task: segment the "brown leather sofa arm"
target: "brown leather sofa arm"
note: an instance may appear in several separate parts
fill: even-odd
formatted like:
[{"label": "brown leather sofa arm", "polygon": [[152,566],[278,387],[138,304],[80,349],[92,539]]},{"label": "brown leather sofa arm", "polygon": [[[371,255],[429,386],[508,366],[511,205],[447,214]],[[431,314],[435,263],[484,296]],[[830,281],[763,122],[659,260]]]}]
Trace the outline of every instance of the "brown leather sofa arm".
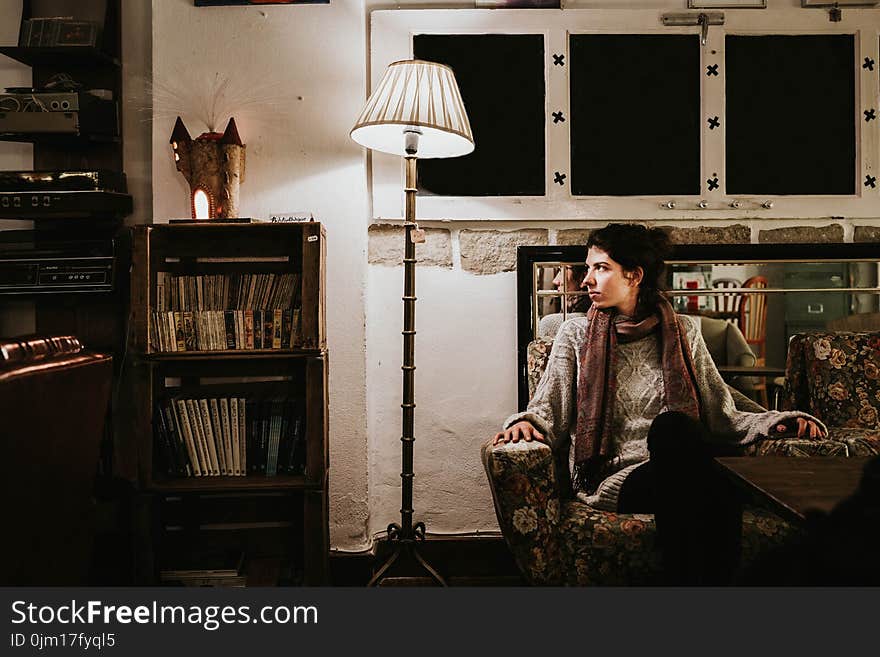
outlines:
[{"label": "brown leather sofa arm", "polygon": [[[94,535],[94,484],[108,412],[113,374],[111,356],[81,350],[74,353],[43,353],[15,362],[0,362],[0,475],[7,505],[4,525],[8,530],[3,551],[6,555],[0,561],[0,585],[74,585],[87,583]],[[21,340],[0,340],[4,346]]]},{"label": "brown leather sofa arm", "polygon": [[27,336],[16,338],[9,338],[0,339],[0,368],[10,367],[19,364],[43,361],[57,356],[75,354],[83,351],[83,346],[75,336],[67,335],[63,336]]}]

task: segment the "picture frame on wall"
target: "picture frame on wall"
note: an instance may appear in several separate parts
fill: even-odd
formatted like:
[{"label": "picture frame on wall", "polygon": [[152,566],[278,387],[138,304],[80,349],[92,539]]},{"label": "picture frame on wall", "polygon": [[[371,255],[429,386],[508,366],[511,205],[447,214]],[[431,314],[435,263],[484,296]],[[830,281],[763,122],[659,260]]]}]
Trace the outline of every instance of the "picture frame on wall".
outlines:
[{"label": "picture frame on wall", "polygon": [[767,7],[767,0],[688,0],[687,4],[688,8],[696,9],[709,8],[713,9],[732,8],[748,8],[763,9]]},{"label": "picture frame on wall", "polygon": [[194,5],[198,7],[223,6],[248,6],[271,5],[291,5],[314,4],[329,4],[331,0],[194,0]]}]

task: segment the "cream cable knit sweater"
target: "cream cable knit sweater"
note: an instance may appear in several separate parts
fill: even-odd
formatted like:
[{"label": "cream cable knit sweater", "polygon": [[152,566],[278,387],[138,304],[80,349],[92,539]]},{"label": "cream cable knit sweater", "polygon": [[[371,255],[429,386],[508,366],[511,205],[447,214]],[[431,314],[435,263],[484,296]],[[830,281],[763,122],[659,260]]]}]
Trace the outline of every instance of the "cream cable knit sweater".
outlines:
[{"label": "cream cable knit sweater", "polygon": [[[616,455],[610,465],[612,472],[592,493],[578,491],[578,498],[597,509],[616,512],[618,492],[623,481],[633,469],[648,459],[647,434],[654,418],[666,410],[663,406],[663,383],[659,343],[656,335],[652,334],[640,340],[617,346],[617,391],[613,412],[613,421]],[[514,414],[505,421],[504,429],[521,420],[528,420],[549,439],[554,450],[569,447],[569,470],[574,468],[573,432],[576,426],[576,385],[579,378],[579,353],[587,332],[588,321],[585,316],[566,321],[557,333],[545,372],[525,412]],[[749,413],[736,410],[734,402],[709,353],[702,336],[698,319],[683,315],[687,341],[690,346],[705,419],[712,434],[721,440],[745,445],[767,436],[778,423],[798,417],[810,419],[825,428],[819,420],[806,413],[769,411],[762,413]]]}]

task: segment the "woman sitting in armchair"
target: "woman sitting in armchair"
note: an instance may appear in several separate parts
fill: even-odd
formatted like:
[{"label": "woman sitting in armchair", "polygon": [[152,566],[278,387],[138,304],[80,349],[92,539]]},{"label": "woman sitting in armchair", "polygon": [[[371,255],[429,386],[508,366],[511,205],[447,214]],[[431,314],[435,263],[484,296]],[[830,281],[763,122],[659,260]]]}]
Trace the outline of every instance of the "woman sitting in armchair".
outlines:
[{"label": "woman sitting in armchair", "polygon": [[[566,320],[556,336],[545,373],[525,412],[508,417],[494,444],[537,440],[558,448],[568,446],[572,485],[578,498],[594,508],[622,513],[654,513],[666,583],[705,584],[730,584],[739,559],[742,509],[732,484],[712,466],[712,457],[728,446],[747,444],[769,435],[819,438],[828,432],[819,420],[803,412],[739,412],[708,351],[695,318],[676,315],[660,288],[670,241],[664,231],[633,224],[612,224],[593,232],[588,241],[586,286],[593,304],[586,316]],[[705,520],[698,532],[691,529],[691,516],[702,511]]]}]

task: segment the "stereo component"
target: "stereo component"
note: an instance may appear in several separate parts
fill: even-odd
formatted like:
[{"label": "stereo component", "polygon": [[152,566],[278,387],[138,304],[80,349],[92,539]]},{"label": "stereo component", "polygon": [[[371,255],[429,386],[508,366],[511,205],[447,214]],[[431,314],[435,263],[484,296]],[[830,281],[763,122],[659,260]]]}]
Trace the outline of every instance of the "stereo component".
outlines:
[{"label": "stereo component", "polygon": [[0,295],[22,295],[56,293],[111,292],[114,288],[115,278],[116,248],[115,239],[79,239],[73,238],[58,240],[44,236],[34,231],[6,231],[0,235]]}]

